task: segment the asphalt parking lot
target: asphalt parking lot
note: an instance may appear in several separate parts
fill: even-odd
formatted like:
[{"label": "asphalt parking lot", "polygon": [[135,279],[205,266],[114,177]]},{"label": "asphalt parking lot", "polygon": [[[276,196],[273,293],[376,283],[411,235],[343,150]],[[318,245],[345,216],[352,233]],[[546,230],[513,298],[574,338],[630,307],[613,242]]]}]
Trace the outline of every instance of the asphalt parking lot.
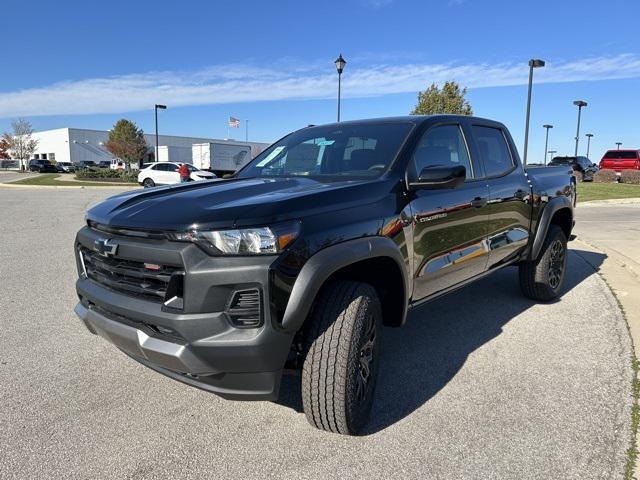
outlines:
[{"label": "asphalt parking lot", "polygon": [[0,427],[0,478],[519,478],[621,478],[630,441],[631,378],[631,344],[624,319],[613,296],[586,261],[596,266],[603,258],[592,252],[572,252],[566,290],[560,301],[538,306],[520,295],[516,269],[510,268],[414,312],[404,329],[385,329],[380,383],[371,423],[365,436],[348,438],[313,430],[301,412],[296,377],[286,378],[279,403],[237,403],[179,384],[137,364],[103,340],[88,333],[73,313],[75,269],[71,242],[87,208],[115,190],[0,188]]}]

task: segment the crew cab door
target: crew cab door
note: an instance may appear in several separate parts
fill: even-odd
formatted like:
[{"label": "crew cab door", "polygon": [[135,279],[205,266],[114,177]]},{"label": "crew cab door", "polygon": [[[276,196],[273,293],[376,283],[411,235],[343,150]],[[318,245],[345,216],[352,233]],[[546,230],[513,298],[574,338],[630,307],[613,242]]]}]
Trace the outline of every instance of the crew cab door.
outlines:
[{"label": "crew cab door", "polygon": [[488,213],[488,188],[486,182],[476,179],[477,166],[472,162],[462,123],[433,125],[421,137],[410,161],[407,176],[415,175],[425,167],[463,165],[466,169],[466,179],[463,185],[456,188],[415,190],[410,191],[410,210],[413,217],[414,280],[413,300],[418,301],[455,285],[484,272],[487,264],[487,252],[486,248]]},{"label": "crew cab door", "polygon": [[489,187],[488,226],[487,247],[489,251],[488,268],[496,267],[517,257],[526,246],[529,238],[531,213],[530,198],[531,189],[524,171],[517,156],[517,151],[508,132],[500,126],[486,125],[472,125],[471,130],[474,143],[482,164],[485,177]]}]

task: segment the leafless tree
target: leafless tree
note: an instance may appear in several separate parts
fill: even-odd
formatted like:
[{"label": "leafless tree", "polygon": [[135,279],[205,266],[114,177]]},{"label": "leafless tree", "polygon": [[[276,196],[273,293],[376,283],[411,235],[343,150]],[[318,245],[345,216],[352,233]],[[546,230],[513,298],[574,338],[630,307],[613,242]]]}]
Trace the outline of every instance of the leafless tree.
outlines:
[{"label": "leafless tree", "polygon": [[31,124],[26,120],[21,118],[12,122],[12,132],[3,134],[2,138],[6,141],[9,146],[9,150],[13,159],[18,159],[20,163],[20,170],[26,169],[29,160],[35,151],[38,145],[37,139],[32,138],[33,130]]}]

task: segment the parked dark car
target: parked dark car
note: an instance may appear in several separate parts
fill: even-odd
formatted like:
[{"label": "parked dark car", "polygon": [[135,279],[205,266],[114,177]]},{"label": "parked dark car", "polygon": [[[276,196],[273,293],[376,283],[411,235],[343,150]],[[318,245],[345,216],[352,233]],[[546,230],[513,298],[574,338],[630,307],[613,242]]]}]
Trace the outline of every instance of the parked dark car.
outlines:
[{"label": "parked dark car", "polygon": [[84,170],[90,168],[96,168],[97,166],[95,162],[91,161],[82,161],[75,163],[75,166],[76,170]]},{"label": "parked dark car", "polygon": [[[124,193],[110,198],[90,209],[74,244],[78,272],[76,313],[90,332],[105,338],[138,362],[169,377],[232,400],[276,400],[284,369],[300,372],[302,406],[311,425],[342,434],[356,434],[368,420],[375,390],[383,325],[402,327],[410,310],[509,265],[519,266],[519,284],[524,295],[537,301],[552,301],[561,294],[567,266],[567,245],[574,223],[575,180],[566,166],[523,168],[509,131],[499,122],[466,116],[436,115],[353,121],[303,128],[276,142],[230,178],[216,182],[196,182]],[[426,365],[411,365],[407,368],[430,368]]]},{"label": "parked dark car", "polygon": [[592,162],[585,156],[555,156],[549,163],[550,166],[570,166],[577,175],[580,175],[582,180],[587,182],[593,180],[593,176],[598,170],[598,166]]},{"label": "parked dark car", "polygon": [[57,171],[60,173],[71,173],[75,172],[76,169],[74,164],[70,162],[57,162],[55,166]]},{"label": "parked dark car", "polygon": [[105,160],[98,162],[97,167],[99,168],[106,169],[110,169],[111,165],[111,161],[103,161]]},{"label": "parked dark car", "polygon": [[33,172],[44,173],[56,173],[57,171],[56,167],[52,163],[47,160],[39,159],[34,159],[29,162],[29,171]]}]

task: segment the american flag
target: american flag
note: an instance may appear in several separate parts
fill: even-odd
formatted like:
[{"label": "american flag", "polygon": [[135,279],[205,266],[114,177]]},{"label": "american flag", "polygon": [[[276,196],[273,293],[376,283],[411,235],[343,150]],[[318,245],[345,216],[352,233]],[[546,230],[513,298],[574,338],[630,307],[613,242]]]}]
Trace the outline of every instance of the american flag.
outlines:
[{"label": "american flag", "polygon": [[240,126],[240,120],[234,117],[229,117],[229,121],[228,124],[230,128],[239,128]]}]

